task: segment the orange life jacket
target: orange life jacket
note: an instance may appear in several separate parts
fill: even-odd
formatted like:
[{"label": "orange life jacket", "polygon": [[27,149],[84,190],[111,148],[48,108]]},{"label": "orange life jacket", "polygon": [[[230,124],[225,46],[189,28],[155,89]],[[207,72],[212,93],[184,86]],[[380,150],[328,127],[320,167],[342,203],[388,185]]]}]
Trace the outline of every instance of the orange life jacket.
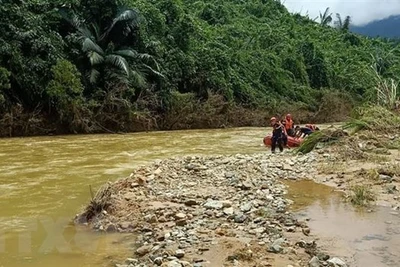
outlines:
[{"label": "orange life jacket", "polygon": [[293,128],[293,120],[291,119],[286,119],[285,122],[286,122],[285,125],[285,129],[288,130]]}]

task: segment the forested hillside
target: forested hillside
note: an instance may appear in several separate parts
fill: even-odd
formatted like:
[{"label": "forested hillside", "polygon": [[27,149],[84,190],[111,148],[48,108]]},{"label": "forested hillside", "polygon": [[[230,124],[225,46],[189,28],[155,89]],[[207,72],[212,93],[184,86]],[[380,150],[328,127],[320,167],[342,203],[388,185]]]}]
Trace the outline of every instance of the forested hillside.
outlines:
[{"label": "forested hillside", "polygon": [[380,78],[398,78],[400,71],[400,51],[398,46],[381,40],[368,39],[351,33],[345,28],[337,29],[319,24],[299,15],[291,15],[279,1],[267,0],[228,0],[224,1],[162,0],[83,0],[64,1],[58,0],[0,0],[0,93],[1,135],[27,135],[31,134],[136,131],[150,129],[166,129],[254,125],[266,124],[266,115],[280,115],[289,111],[308,120],[321,121],[340,119],[332,115],[345,114],[351,105],[375,96],[373,89]]},{"label": "forested hillside", "polygon": [[399,39],[400,39],[400,15],[396,15],[398,16],[391,16],[387,18],[381,20],[375,21],[372,22],[362,26],[353,26],[349,29],[353,32],[361,34],[372,37],[394,38]]}]

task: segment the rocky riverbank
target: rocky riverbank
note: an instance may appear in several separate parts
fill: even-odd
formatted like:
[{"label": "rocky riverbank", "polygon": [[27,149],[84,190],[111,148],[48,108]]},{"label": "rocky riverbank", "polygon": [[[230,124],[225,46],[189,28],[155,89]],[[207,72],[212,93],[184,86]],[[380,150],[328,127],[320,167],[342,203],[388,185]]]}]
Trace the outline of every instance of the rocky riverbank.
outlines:
[{"label": "rocky riverbank", "polygon": [[76,223],[86,223],[97,231],[116,232],[132,232],[137,234],[137,240],[132,256],[119,266],[301,266],[345,266],[344,262],[337,258],[331,258],[328,253],[320,250],[306,222],[298,221],[289,210],[291,201],[285,198],[286,188],[278,179],[304,179],[317,175],[317,166],[321,159],[329,159],[330,155],[312,153],[302,156],[272,155],[268,153],[263,154],[203,157],[187,157],[158,161],[151,165],[136,169],[129,177],[106,185],[101,188],[83,213],[76,217]]}]

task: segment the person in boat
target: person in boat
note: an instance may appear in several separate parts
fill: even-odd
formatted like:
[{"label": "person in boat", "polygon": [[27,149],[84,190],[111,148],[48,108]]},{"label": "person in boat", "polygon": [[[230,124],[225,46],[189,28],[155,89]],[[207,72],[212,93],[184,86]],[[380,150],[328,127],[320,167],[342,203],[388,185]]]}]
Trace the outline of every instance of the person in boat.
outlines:
[{"label": "person in boat", "polygon": [[306,124],[305,127],[306,127],[313,131],[314,132],[315,131],[319,131],[320,130],[316,125],[312,124]]},{"label": "person in boat", "polygon": [[285,128],[287,135],[293,137],[295,136],[294,123],[292,119],[292,115],[291,114],[287,114],[284,121],[285,121]]},{"label": "person in boat", "polygon": [[304,138],[309,135],[313,133],[315,131],[311,129],[313,128],[307,127],[301,127],[297,125],[295,128],[295,137],[298,138]]},{"label": "person in boat", "polygon": [[271,141],[271,152],[274,153],[275,153],[276,147],[278,144],[278,147],[281,153],[283,151],[283,147],[284,131],[284,126],[274,117],[273,117],[270,119],[271,125],[273,128],[272,136]]}]

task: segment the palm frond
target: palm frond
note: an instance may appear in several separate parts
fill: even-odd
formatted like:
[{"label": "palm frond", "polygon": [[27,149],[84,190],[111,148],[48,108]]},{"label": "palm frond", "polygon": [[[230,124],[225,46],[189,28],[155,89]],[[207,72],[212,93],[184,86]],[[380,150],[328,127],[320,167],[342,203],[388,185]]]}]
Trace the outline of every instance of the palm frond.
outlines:
[{"label": "palm frond", "polygon": [[121,22],[127,22],[129,28],[134,28],[138,26],[139,20],[139,14],[136,10],[132,9],[124,9],[115,17],[112,23],[109,27],[100,38],[102,40],[112,31],[116,24],[120,23]]},{"label": "palm frond", "polygon": [[80,35],[79,39],[83,42],[87,38],[91,39],[95,39],[95,38],[90,30],[86,27],[82,26],[82,27],[77,28],[77,31]]},{"label": "palm frond", "polygon": [[148,61],[153,60],[153,57],[150,55],[146,53],[138,53],[136,57],[137,57],[137,59],[144,61]]},{"label": "palm frond", "polygon": [[88,57],[92,66],[95,65],[102,63],[104,61],[104,57],[103,56],[99,54],[95,51],[94,52],[93,50],[88,52]]},{"label": "palm frond", "polygon": [[144,88],[146,85],[146,80],[144,74],[137,70],[131,72],[131,79],[132,85],[140,88]]},{"label": "palm frond", "polygon": [[98,25],[99,24],[93,23],[91,23],[90,26],[92,30],[93,34],[91,35],[96,39],[94,40],[99,40],[101,35],[100,33],[100,29]]},{"label": "palm frond", "polygon": [[343,23],[342,28],[344,30],[348,30],[350,26],[351,21],[351,17],[350,16],[346,16],[346,17]]},{"label": "palm frond", "polygon": [[130,79],[128,79],[128,77],[124,75],[120,75],[122,74],[118,72],[109,72],[108,74],[110,79],[115,81],[116,82],[121,85],[121,84],[128,85],[130,83]]},{"label": "palm frond", "polygon": [[327,25],[331,23],[332,22],[332,18],[333,17],[329,16],[325,19],[325,24],[323,25]]},{"label": "palm frond", "polygon": [[129,64],[123,56],[113,54],[112,55],[108,55],[105,60],[108,63],[124,71],[127,76],[129,76],[130,72]]},{"label": "palm frond", "polygon": [[95,69],[91,69],[88,75],[89,81],[91,84],[95,84],[97,82],[99,75],[100,77],[100,72]]},{"label": "palm frond", "polygon": [[61,18],[77,29],[82,26],[82,22],[78,15],[69,8],[66,8],[62,7],[58,9],[58,13],[60,14]]},{"label": "palm frond", "polygon": [[146,49],[147,48],[152,48],[157,46],[161,44],[161,42],[159,41],[151,41],[145,44]]},{"label": "palm frond", "polygon": [[165,76],[161,73],[160,72],[155,70],[149,66],[144,64],[143,66],[147,69],[153,74],[154,74],[163,78],[165,78]]},{"label": "palm frond", "polygon": [[122,50],[118,50],[113,52],[113,54],[119,55],[123,57],[125,57],[136,58],[139,53],[132,49],[126,49]]},{"label": "palm frond", "polygon": [[101,55],[105,54],[104,53],[103,49],[92,40],[93,39],[88,38],[84,38],[83,42],[82,43],[82,48],[83,52],[89,52],[94,51]]},{"label": "palm frond", "polygon": [[323,15],[324,20],[325,19],[329,16],[328,15],[330,9],[331,8],[327,7]]},{"label": "palm frond", "polygon": [[332,13],[329,13],[330,8],[328,7],[327,7],[323,15],[321,12],[319,12],[320,24],[324,26],[325,26],[331,23],[332,19]]},{"label": "palm frond", "polygon": [[337,21],[335,23],[338,28],[342,28],[343,25],[341,17],[339,13],[336,13]]}]

